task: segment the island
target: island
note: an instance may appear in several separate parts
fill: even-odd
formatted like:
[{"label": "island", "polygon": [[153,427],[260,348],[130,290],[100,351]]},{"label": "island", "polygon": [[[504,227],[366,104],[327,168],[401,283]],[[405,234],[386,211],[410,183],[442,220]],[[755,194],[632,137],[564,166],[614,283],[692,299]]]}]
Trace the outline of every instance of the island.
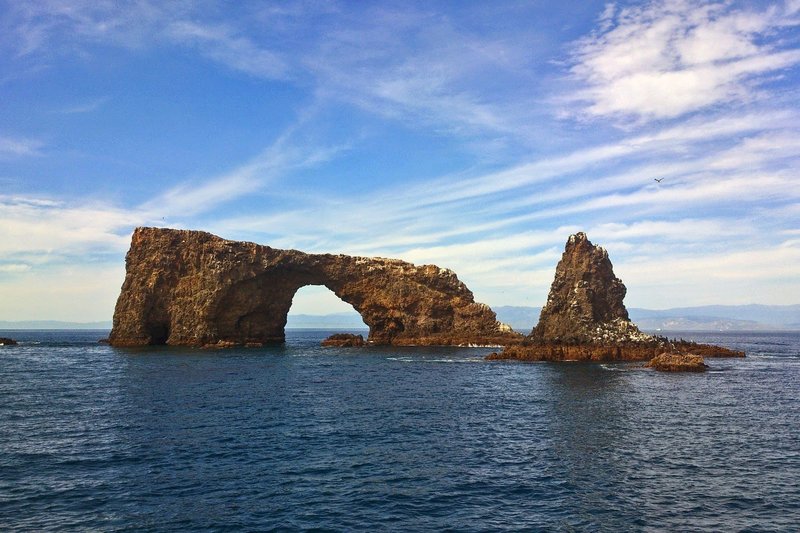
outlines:
[{"label": "island", "polygon": [[369,328],[367,342],[372,344],[404,345],[506,345],[521,341],[523,336],[497,320],[495,313],[487,305],[475,301],[473,294],[453,271],[433,265],[418,266],[401,260],[327,254],[312,254],[251,243],[226,240],[206,232],[163,228],[140,227],[134,231],[126,260],[126,275],[116,304],[109,341],[112,346],[175,345],[206,347],[252,346],[284,341],[287,316],[296,290],[307,285],[324,285],[355,309]]},{"label": "island", "polygon": [[[541,310],[539,322],[522,342],[507,346],[500,352],[489,354],[488,360],[554,361],[577,360],[606,361],[645,361],[664,354],[699,356],[702,365],[702,357],[744,357],[744,352],[717,346],[679,340],[670,340],[665,337],[646,334],[632,323],[623,302],[627,289],[621,280],[614,275],[612,264],[605,249],[591,243],[585,233],[579,232],[569,237],[555,273],[546,304]],[[673,365],[672,370],[683,370],[677,365]],[[669,365],[661,365],[662,370]]]}]

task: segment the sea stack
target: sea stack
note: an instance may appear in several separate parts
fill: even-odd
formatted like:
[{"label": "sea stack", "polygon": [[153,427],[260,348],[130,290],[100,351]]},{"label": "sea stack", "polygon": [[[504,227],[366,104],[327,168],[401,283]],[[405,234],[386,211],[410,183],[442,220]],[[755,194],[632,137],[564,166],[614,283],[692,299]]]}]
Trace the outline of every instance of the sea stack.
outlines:
[{"label": "sea stack", "polygon": [[581,232],[570,236],[552,282],[546,305],[542,309],[538,323],[531,333],[531,338],[543,341],[569,343],[638,342],[654,340],[651,336],[643,334],[630,320],[623,301],[627,291],[622,281],[614,275],[612,264],[605,249],[590,242],[585,233]]},{"label": "sea stack", "polygon": [[694,353],[712,357],[742,357],[743,353],[720,347],[682,341],[676,342],[643,333],[631,322],[623,301],[627,291],[622,281],[614,275],[612,264],[605,249],[591,243],[585,233],[570,235],[556,270],[547,301],[541,312],[539,322],[520,345],[507,346],[502,353],[490,354],[489,359],[548,360],[648,360],[661,353]]}]

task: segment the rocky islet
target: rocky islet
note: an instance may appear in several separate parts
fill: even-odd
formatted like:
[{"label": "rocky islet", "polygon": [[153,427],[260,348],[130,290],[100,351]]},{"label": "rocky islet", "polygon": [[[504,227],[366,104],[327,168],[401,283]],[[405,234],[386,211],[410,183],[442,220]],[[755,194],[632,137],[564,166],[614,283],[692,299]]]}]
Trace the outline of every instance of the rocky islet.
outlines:
[{"label": "rocky islet", "polygon": [[743,357],[744,352],[646,334],[631,322],[623,302],[627,288],[616,276],[606,250],[591,243],[583,232],[569,236],[539,321],[527,337],[499,322],[489,306],[475,301],[472,293],[452,271],[432,265],[417,266],[402,260],[326,254],[309,254],[295,250],[283,250],[248,242],[229,241],[205,232],[159,228],[136,228],[126,260],[126,277],[117,303],[109,343],[117,347],[162,344],[210,347],[253,346],[284,341],[287,316],[296,290],[307,285],[324,285],[355,309],[370,329],[367,340],[353,335],[335,335],[322,342],[328,346],[359,346],[364,344],[481,346],[504,345],[503,351],[487,356],[491,360],[553,361],[568,360],[648,360],[663,353],[707,357]]},{"label": "rocky islet", "polygon": [[487,359],[494,360],[551,361],[574,360],[607,361],[646,361],[660,354],[694,354],[710,357],[743,357],[744,353],[722,347],[669,339],[644,333],[631,321],[623,302],[627,289],[621,280],[614,275],[613,266],[605,249],[591,243],[585,233],[580,232],[569,237],[555,273],[546,304],[542,309],[538,323],[522,342],[508,346],[501,352],[490,354]]}]

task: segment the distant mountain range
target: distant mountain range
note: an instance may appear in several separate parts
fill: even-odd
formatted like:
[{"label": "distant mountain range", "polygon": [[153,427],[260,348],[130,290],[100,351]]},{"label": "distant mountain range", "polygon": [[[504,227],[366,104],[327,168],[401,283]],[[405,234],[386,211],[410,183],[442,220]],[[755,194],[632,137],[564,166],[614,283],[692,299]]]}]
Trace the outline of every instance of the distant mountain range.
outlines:
[{"label": "distant mountain range", "polygon": [[56,329],[79,330],[110,330],[112,326],[112,321],[80,322],[75,322],[48,320],[28,320],[26,321],[0,321],[0,329],[14,330],[17,329]]},{"label": "distant mountain range", "polygon": [[[728,306],[717,305],[654,310],[639,308],[628,308],[630,319],[645,331],[664,330],[695,331],[701,330],[708,331],[779,330],[800,330],[800,305],[774,306],[754,305]],[[517,330],[530,331],[537,322],[542,308],[536,307],[499,306],[494,309],[500,321],[508,324]]]},{"label": "distant mountain range", "polygon": [[[785,330],[800,330],[800,305],[777,306],[759,305],[744,305],[740,306],[708,306],[677,308],[662,310],[654,310],[638,308],[629,308],[630,319],[643,330],[708,331]],[[344,313],[324,315],[289,315],[286,328],[355,329],[367,329],[356,313]],[[541,307],[508,306],[493,307],[499,320],[519,331],[529,332],[538,321]]]},{"label": "distant mountain range", "polygon": [[[755,305],[727,306],[719,305],[652,310],[639,308],[629,308],[630,319],[645,331],[665,330],[692,331],[800,330],[800,305],[775,306]],[[354,311],[321,315],[289,314],[286,328],[340,329],[347,330],[368,328]],[[0,321],[0,329],[89,329],[110,330],[112,321],[82,322],[72,322],[45,320],[30,321]],[[522,332],[528,333],[538,321],[541,307],[499,306],[494,308],[499,320]]]}]

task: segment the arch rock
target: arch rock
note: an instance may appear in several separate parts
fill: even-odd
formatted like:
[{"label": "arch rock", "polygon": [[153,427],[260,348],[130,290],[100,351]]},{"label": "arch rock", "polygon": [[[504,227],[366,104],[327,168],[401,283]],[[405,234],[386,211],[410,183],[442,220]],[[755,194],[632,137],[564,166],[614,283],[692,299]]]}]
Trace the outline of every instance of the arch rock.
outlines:
[{"label": "arch rock", "polygon": [[369,328],[368,341],[374,344],[417,345],[507,344],[519,341],[521,336],[496,320],[496,315],[488,306],[474,301],[473,294],[452,271],[432,265],[417,266],[401,260],[325,254],[311,254],[250,243],[226,240],[206,232],[157,228],[137,228],[133,234],[130,249],[126,257],[126,276],[116,306],[109,342],[116,347],[161,344],[195,346],[257,345],[284,341],[286,320],[295,292],[305,285],[324,285],[357,311]]}]

